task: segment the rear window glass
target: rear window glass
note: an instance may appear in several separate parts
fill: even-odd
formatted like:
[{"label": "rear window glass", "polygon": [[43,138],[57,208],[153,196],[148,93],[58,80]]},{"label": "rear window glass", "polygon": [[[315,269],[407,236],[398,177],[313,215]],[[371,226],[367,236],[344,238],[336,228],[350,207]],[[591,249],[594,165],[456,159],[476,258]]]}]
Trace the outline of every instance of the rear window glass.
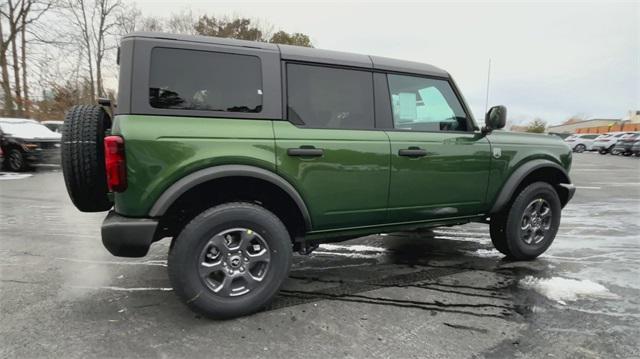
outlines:
[{"label": "rear window glass", "polygon": [[262,109],[262,80],[260,58],[253,56],[191,50],[164,48],[154,48],[152,51],[149,84],[149,103],[153,108],[194,110],[259,113]]},{"label": "rear window glass", "polygon": [[355,70],[296,64],[287,64],[287,90],[288,116],[289,120],[314,128],[353,129],[369,129],[374,127],[373,76],[371,72]]}]

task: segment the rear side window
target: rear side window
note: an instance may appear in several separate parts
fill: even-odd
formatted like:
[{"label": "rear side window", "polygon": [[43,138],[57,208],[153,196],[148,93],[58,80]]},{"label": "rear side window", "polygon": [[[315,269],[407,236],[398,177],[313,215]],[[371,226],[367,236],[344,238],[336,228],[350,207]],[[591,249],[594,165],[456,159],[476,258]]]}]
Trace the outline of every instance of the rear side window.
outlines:
[{"label": "rear side window", "polygon": [[588,139],[594,139],[598,137],[600,135],[594,134],[596,135],[586,135],[582,136],[583,138]]},{"label": "rear side window", "polygon": [[357,129],[369,129],[374,128],[373,74],[367,71],[363,71],[296,64],[287,64],[287,103],[288,119],[293,122],[314,128]]},{"label": "rear side window", "polygon": [[260,58],[253,56],[192,50],[165,48],[153,48],[151,56],[151,63],[149,83],[149,103],[153,108],[258,113],[262,110],[262,79]]},{"label": "rear side window", "polygon": [[388,75],[389,88],[391,96],[394,124],[395,129],[417,131],[468,131],[468,121],[462,106],[447,81],[419,77],[399,75]]}]

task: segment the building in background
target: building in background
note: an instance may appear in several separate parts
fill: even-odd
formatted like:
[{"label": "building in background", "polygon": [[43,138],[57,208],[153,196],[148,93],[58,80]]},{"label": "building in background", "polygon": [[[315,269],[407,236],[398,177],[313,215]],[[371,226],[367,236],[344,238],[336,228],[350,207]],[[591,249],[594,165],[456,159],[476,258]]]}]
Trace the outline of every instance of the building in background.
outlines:
[{"label": "building in background", "polygon": [[630,111],[623,119],[593,119],[582,121],[577,121],[572,119],[560,125],[553,126],[549,126],[547,130],[550,133],[564,134],[577,133],[602,133],[618,131],[640,131],[640,110]]}]

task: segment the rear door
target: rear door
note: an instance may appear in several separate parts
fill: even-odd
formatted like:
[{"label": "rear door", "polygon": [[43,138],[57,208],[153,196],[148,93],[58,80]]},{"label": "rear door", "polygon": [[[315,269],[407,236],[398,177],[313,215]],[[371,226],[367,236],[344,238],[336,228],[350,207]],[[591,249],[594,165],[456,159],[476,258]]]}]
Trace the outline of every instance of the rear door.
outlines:
[{"label": "rear door", "polygon": [[373,82],[373,75],[371,71],[298,63],[286,63],[285,71],[287,121],[273,121],[276,142],[277,172],[297,188],[309,208],[314,230],[319,230],[372,225],[384,222],[386,215],[389,180],[390,147],[388,138],[384,131],[375,130]]},{"label": "rear door", "polygon": [[488,183],[491,154],[491,147],[486,137],[474,131],[473,125],[449,82],[445,79],[389,74],[387,78],[392,110],[393,128],[386,131],[391,141],[391,169],[388,219],[392,222],[416,221],[467,216],[483,213],[486,209],[486,192]]}]

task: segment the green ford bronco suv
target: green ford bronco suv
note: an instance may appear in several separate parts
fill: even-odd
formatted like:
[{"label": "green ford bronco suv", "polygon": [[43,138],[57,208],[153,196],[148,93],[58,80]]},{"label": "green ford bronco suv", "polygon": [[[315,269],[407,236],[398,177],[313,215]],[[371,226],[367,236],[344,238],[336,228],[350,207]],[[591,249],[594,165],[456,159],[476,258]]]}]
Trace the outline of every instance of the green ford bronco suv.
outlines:
[{"label": "green ford bronco suv", "polygon": [[177,295],[192,309],[215,319],[245,315],[267,306],[287,277],[293,250],[308,254],[321,242],[344,240],[370,234],[478,222],[489,223],[494,248],[516,260],[528,260],[539,256],[550,246],[558,230],[562,208],[576,191],[568,176],[572,158],[570,147],[558,137],[497,131],[505,125],[506,109],[498,105],[487,112],[484,127],[479,128],[449,73],[425,64],[378,57],[290,46],[216,38],[136,32],[123,38],[119,52],[119,83],[117,106],[103,99],[98,106],[76,106],[67,113],[62,142],[63,170],[68,193],[79,211],[110,211],[102,224],[102,240],[106,248],[115,256],[138,257],[146,255],[152,243],[166,237],[172,238],[168,259],[169,277]]}]

